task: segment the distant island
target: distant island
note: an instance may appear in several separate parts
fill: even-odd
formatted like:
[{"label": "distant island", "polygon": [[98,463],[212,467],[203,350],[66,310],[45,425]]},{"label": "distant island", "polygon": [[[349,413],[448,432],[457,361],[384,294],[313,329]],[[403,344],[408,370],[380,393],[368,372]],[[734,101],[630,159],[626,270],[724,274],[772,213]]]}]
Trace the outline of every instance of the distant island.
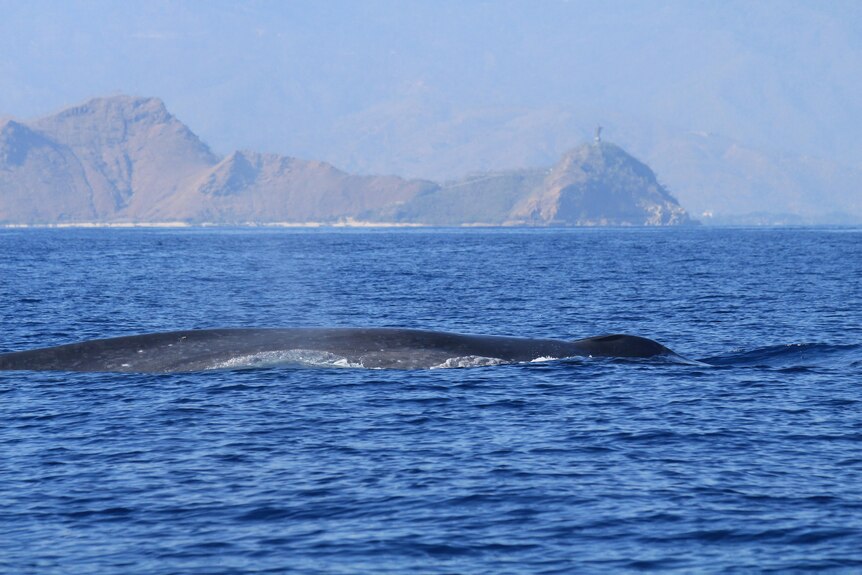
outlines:
[{"label": "distant island", "polygon": [[220,159],[191,130],[169,113],[160,99],[117,96],[96,99],[34,121],[0,120],[0,225],[105,225],[168,224],[370,225],[611,226],[664,226],[696,223],[657,179],[651,169],[615,145],[598,140],[571,150],[552,168],[483,173],[444,183],[396,177],[347,174],[327,163],[249,151],[236,151]]}]

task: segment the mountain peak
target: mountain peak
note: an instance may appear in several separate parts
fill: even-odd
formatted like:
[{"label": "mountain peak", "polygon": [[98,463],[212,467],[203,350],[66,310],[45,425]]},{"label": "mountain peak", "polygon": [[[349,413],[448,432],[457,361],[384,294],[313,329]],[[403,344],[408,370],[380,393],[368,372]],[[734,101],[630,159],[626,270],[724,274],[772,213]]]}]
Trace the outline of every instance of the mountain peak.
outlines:
[{"label": "mountain peak", "polygon": [[[95,98],[34,121],[25,123],[13,121],[3,124],[3,146],[0,169],[16,169],[20,173],[8,184],[18,190],[13,195],[19,211],[25,189],[31,189],[42,177],[51,179],[57,189],[75,188],[75,205],[57,200],[56,218],[89,220],[107,218],[138,211],[187,186],[218,160],[190,129],[168,112],[161,99],[118,95],[104,98]],[[52,210],[52,201],[43,206],[25,206],[26,220],[44,219]],[[47,198],[55,190],[45,190],[44,194]],[[4,210],[0,204],[0,217]]]},{"label": "mountain peak", "polygon": [[659,187],[655,174],[650,168],[616,144],[605,142],[586,144],[575,147],[565,154],[552,170],[549,179],[553,181],[571,183],[577,181],[585,181],[597,175],[611,171],[623,171],[630,172],[635,176]]},{"label": "mountain peak", "polygon": [[150,131],[154,129],[166,129],[184,133],[187,137],[197,140],[188,128],[168,112],[164,104],[160,99],[119,95],[108,97],[91,99],[81,104],[64,109],[55,114],[44,117],[31,123],[33,127],[51,136],[60,138],[72,146],[91,147],[96,143],[100,145],[125,141],[137,133]]},{"label": "mountain peak", "polygon": [[158,121],[169,121],[174,119],[165,106],[161,99],[153,97],[141,97],[122,94],[113,96],[92,98],[83,103],[66,108],[51,117],[56,120],[92,115],[107,118],[120,116],[132,120],[148,118]]},{"label": "mountain peak", "polygon": [[116,95],[111,97],[95,98],[30,123],[36,129],[52,139],[62,142],[80,155],[89,156],[96,152],[103,155],[107,150],[113,155],[120,156],[119,161],[123,163],[122,157],[130,154],[141,154],[152,157],[161,156],[179,156],[198,164],[215,164],[218,160],[205,144],[184,124],[168,112],[163,101],[158,98]]}]

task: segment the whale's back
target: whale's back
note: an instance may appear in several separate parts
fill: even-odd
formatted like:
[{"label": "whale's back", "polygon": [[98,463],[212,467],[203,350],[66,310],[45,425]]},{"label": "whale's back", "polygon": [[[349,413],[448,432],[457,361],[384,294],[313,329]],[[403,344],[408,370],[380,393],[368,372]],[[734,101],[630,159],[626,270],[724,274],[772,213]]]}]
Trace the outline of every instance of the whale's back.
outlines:
[{"label": "whale's back", "polygon": [[638,336],[608,335],[572,341],[472,335],[411,329],[381,328],[248,328],[181,331],[109,338],[25,351],[0,354],[0,370],[32,370],[118,372],[187,372],[217,369],[305,363],[313,357],[327,365],[342,365],[375,368],[417,369],[454,365],[488,365],[582,356],[640,358],[668,355],[678,357],[671,350],[652,340]]}]

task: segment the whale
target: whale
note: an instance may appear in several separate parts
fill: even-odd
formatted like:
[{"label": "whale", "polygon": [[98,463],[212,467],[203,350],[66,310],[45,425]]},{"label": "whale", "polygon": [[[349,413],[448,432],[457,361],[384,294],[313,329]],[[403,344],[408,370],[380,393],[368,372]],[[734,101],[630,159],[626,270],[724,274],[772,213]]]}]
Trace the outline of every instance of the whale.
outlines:
[{"label": "whale", "polygon": [[652,358],[661,356],[683,359],[667,347],[651,339],[632,335],[612,334],[575,340],[541,339],[487,335],[475,335],[415,329],[381,328],[228,328],[163,332],[99,339],[23,351],[0,353],[0,370],[89,372],[154,373],[176,373],[302,364],[323,366],[413,370],[440,367],[463,367],[528,362],[576,357]]}]

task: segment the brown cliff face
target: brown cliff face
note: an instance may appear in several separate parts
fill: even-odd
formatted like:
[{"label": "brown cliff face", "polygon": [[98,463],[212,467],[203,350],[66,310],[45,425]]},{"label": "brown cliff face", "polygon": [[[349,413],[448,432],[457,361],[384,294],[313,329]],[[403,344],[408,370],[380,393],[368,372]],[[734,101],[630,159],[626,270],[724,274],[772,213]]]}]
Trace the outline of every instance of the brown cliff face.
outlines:
[{"label": "brown cliff face", "polygon": [[64,146],[74,153],[86,175],[89,191],[93,197],[99,219],[110,220],[119,217],[133,219],[145,213],[153,205],[190,185],[202,171],[210,168],[217,160],[207,147],[184,125],[168,113],[161,101],[154,98],[118,97],[96,99],[34,122],[32,126],[47,138]]},{"label": "brown cliff face", "polygon": [[25,125],[14,121],[0,122],[0,221],[16,222],[93,220],[100,217],[100,205],[105,198],[98,197],[89,186],[86,171],[71,149],[55,142]]}]

